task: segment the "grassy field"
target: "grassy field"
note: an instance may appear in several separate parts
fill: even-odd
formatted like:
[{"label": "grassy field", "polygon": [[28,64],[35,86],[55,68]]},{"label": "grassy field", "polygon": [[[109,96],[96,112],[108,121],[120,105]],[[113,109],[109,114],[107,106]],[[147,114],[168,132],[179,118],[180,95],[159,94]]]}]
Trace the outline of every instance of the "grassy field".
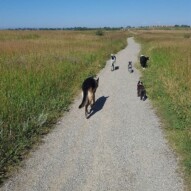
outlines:
[{"label": "grassy field", "polygon": [[185,173],[185,178],[187,181],[191,191],[191,30],[146,30],[148,31],[140,30],[136,32],[136,38],[142,45],[142,53],[150,56],[149,66],[146,70],[142,71],[144,82],[148,93],[148,97],[152,100],[154,104],[158,109],[158,113],[161,117],[170,142],[173,147],[179,153],[181,166],[182,166]]},{"label": "grassy field", "polygon": [[[104,66],[111,52],[114,53],[126,46],[127,33],[124,31],[118,31],[104,32],[104,35],[96,35],[96,31],[0,31],[0,135],[0,182],[4,179],[13,166],[19,162],[31,148],[33,144],[39,141],[40,137],[48,132],[59,117],[66,111],[73,98],[79,91],[82,82],[87,76],[94,75]],[[137,39],[142,45],[142,53],[150,56],[149,67],[143,71],[143,78],[149,97],[157,108],[157,111],[161,118],[170,143],[179,155],[181,164],[185,173],[185,177],[191,191],[191,77],[191,31],[187,30],[138,30],[133,32]]]},{"label": "grassy field", "polygon": [[105,64],[111,53],[115,53],[126,46],[127,33],[123,31],[105,31],[100,35],[94,31],[4,31],[0,31],[0,182],[5,178],[6,172],[9,172],[13,166],[19,162],[34,143],[38,142],[40,135],[46,134],[62,113],[66,111],[73,98],[79,91],[82,81],[87,77],[91,75],[95,75]]}]

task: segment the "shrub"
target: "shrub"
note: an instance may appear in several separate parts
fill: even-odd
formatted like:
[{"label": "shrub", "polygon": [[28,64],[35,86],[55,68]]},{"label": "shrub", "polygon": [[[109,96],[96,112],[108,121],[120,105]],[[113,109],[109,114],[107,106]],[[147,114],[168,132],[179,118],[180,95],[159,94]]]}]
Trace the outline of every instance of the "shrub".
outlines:
[{"label": "shrub", "polygon": [[103,30],[97,30],[96,33],[96,35],[101,36],[105,35],[104,34]]}]

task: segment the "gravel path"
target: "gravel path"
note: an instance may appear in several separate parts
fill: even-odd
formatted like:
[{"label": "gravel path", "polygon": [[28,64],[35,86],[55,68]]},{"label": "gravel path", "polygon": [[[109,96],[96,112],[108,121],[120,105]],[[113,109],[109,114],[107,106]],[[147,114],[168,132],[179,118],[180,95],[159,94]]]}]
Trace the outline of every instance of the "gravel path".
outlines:
[{"label": "gravel path", "polygon": [[120,68],[111,72],[110,61],[107,61],[106,67],[97,75],[100,77],[100,83],[96,93],[96,105],[93,113],[89,119],[85,119],[84,112],[84,108],[79,111],[78,107],[81,102],[81,95],[79,95],[71,106],[70,112],[66,113],[53,132],[48,135],[44,138],[44,143],[36,151],[31,154],[31,158],[27,160],[24,166],[15,177],[10,178],[0,190],[3,191],[43,191],[47,190],[56,191],[156,191],[183,191],[183,181],[177,172],[177,162],[174,154],[169,148],[160,125],[160,122],[151,106],[149,99],[142,101],[136,96],[136,85],[141,74],[134,68],[134,73],[130,74],[127,69],[128,61],[132,61],[133,65],[137,60],[137,57],[140,50],[140,46],[134,42],[133,38],[129,38],[127,47],[116,55],[117,59],[116,65]]}]

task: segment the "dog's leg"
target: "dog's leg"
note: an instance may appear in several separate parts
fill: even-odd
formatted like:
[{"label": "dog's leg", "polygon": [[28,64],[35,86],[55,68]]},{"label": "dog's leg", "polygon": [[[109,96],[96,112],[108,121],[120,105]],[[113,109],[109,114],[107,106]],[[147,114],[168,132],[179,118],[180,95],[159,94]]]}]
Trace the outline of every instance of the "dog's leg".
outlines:
[{"label": "dog's leg", "polygon": [[87,120],[88,117],[88,104],[86,104],[85,107],[85,116]]},{"label": "dog's leg", "polygon": [[137,91],[137,97],[141,96],[140,95],[140,93],[138,89]]},{"label": "dog's leg", "polygon": [[112,64],[112,71],[114,71],[114,61]]},{"label": "dog's leg", "polygon": [[143,101],[145,101],[147,98],[146,91],[144,91]]},{"label": "dog's leg", "polygon": [[93,106],[95,103],[95,92],[93,95]]},{"label": "dog's leg", "polygon": [[141,98],[140,99],[144,101],[145,91],[143,89],[141,92]]}]

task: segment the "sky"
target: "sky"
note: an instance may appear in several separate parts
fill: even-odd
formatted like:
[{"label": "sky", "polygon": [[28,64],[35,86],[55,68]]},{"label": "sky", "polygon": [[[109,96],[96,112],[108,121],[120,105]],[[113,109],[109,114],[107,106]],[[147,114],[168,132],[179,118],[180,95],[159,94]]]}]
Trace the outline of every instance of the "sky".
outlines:
[{"label": "sky", "polygon": [[191,25],[191,0],[0,0],[0,29],[11,28],[56,28],[79,27],[88,27],[92,28],[99,27],[118,27],[135,26],[162,25]]}]

